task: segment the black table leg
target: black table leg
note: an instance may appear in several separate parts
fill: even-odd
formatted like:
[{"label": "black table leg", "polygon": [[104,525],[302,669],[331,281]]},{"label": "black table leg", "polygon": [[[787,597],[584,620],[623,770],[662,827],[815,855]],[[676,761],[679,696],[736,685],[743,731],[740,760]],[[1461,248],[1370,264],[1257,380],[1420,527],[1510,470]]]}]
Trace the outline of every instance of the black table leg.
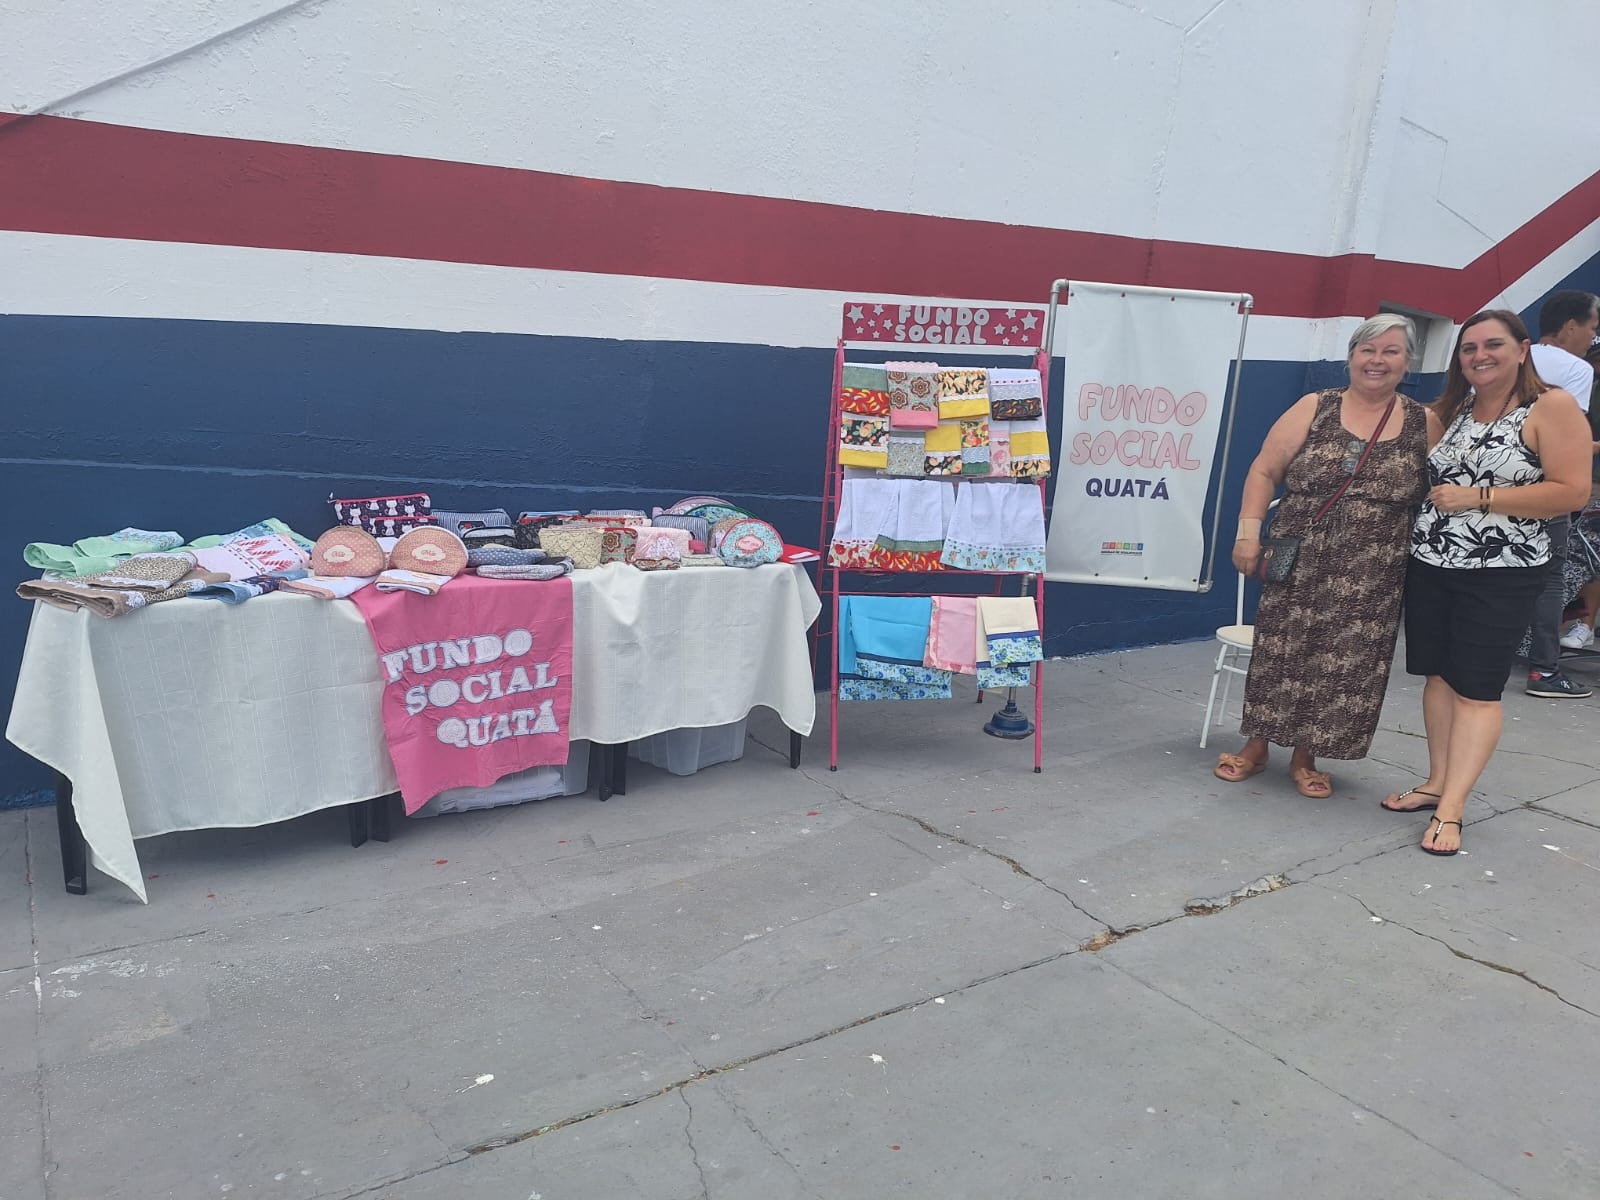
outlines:
[{"label": "black table leg", "polygon": [[627,795],[627,776],[628,744],[624,743],[611,748],[613,756],[612,775],[613,792],[617,795]]},{"label": "black table leg", "polygon": [[612,771],[613,759],[610,747],[596,742],[591,744],[590,774],[595,779],[599,799],[603,802],[609,800],[612,793]]},{"label": "black table leg", "polygon": [[387,843],[390,839],[390,820],[391,802],[394,798],[394,793],[373,799],[367,802],[370,831],[372,839],[381,843]]},{"label": "black table leg", "polygon": [[368,801],[361,801],[343,805],[347,813],[351,847],[359,847],[368,840],[369,832]]},{"label": "black table leg", "polygon": [[71,780],[57,772],[55,780],[56,811],[65,889],[69,894],[82,895],[87,893],[87,846],[77,822],[73,800],[73,790]]},{"label": "black table leg", "polygon": [[789,752],[789,765],[791,769],[798,769],[801,760],[802,748],[804,739],[799,733],[791,730],[789,734],[790,745]]}]

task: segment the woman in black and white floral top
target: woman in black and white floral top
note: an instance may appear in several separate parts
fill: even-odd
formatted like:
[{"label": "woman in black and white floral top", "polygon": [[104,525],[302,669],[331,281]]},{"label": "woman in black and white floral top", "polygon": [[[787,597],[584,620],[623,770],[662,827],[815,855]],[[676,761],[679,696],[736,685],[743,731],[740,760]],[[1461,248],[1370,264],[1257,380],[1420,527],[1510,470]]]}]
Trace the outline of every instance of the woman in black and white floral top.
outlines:
[{"label": "woman in black and white floral top", "polygon": [[1497,744],[1502,726],[1500,699],[1516,648],[1542,586],[1551,551],[1544,520],[1580,508],[1589,492],[1589,441],[1586,420],[1571,394],[1543,384],[1529,359],[1529,335],[1518,315],[1507,310],[1486,310],[1471,317],[1462,327],[1436,413],[1446,432],[1428,456],[1432,488],[1413,527],[1405,606],[1407,673],[1426,676],[1423,703],[1429,755],[1428,779],[1381,802],[1394,812],[1434,810],[1420,847],[1430,854],[1458,853],[1465,802]]}]

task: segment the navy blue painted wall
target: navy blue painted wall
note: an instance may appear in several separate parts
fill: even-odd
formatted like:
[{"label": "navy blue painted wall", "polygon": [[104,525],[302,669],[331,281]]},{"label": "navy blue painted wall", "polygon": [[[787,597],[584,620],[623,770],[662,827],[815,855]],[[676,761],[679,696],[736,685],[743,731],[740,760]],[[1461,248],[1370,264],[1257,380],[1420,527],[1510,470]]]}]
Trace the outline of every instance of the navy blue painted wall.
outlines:
[{"label": "navy blue painted wall", "polygon": [[[326,497],[427,489],[441,508],[649,505],[697,492],[720,494],[771,519],[792,542],[816,543],[833,353],[828,350],[445,333],[295,325],[13,316],[0,319],[0,502],[11,515],[0,553],[22,579],[21,548],[29,540],[65,542],[131,525],[201,536],[276,515],[313,537],[330,523]],[[1207,596],[1052,584],[1047,635],[1050,654],[1063,654],[1206,636],[1232,607],[1230,587]],[[1239,479],[1270,421],[1309,385],[1305,366],[1251,362],[1245,369],[1228,496],[1235,506]],[[0,671],[7,714],[30,609],[14,600],[0,612]],[[0,754],[0,796],[14,796],[47,785],[44,769],[8,746]]]},{"label": "navy blue painted wall", "polygon": [[[68,542],[128,525],[178,530],[190,537],[233,529],[271,515],[314,537],[331,522],[325,498],[424,488],[444,508],[651,505],[701,491],[722,495],[772,520],[793,543],[816,543],[832,362],[830,350],[269,324],[0,315],[0,510],[9,514],[0,555],[22,579],[21,548],[28,541]],[[1232,613],[1234,589],[1226,561],[1242,476],[1272,420],[1301,393],[1343,383],[1342,363],[1245,363],[1232,459],[1226,481],[1217,588],[1210,595],[1052,584],[1047,599],[1047,651],[1055,656],[1204,637]],[[30,608],[14,599],[0,609],[0,718],[9,714]],[[48,785],[44,768],[8,745],[0,746],[0,804]],[[1596,258],[1560,285],[1596,289],[1600,268]],[[1437,379],[1421,379],[1409,390],[1422,400],[1437,394]],[[1062,405],[1052,415],[1057,443]]]}]

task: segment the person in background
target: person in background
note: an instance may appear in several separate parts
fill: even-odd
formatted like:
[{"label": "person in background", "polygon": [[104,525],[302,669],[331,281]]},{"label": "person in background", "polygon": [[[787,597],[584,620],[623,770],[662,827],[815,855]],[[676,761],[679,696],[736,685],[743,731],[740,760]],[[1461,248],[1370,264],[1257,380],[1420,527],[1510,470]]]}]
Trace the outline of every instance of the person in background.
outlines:
[{"label": "person in background", "polygon": [[[1592,345],[1600,325],[1600,298],[1589,292],[1566,290],[1553,293],[1539,309],[1540,342],[1530,347],[1531,362],[1541,381],[1572,394],[1580,409],[1587,412],[1595,377],[1594,369],[1583,357]],[[1530,626],[1529,674],[1525,691],[1530,695],[1548,698],[1586,698],[1593,692],[1559,669],[1565,589],[1564,576],[1571,516],[1562,513],[1549,521],[1551,556],[1546,572],[1545,585],[1537,600]]]},{"label": "person in background", "polygon": [[[1586,352],[1585,359],[1597,375],[1591,391],[1587,413],[1593,444],[1594,463],[1593,476],[1596,483],[1600,485],[1600,338],[1599,336]],[[1600,502],[1600,487],[1591,492],[1591,504]]]},{"label": "person in background", "polygon": [[1551,552],[1547,520],[1579,507],[1589,492],[1589,440],[1583,414],[1568,391],[1546,387],[1533,368],[1527,331],[1519,317],[1509,310],[1485,310],[1468,319],[1461,329],[1436,412],[1446,431],[1429,456],[1429,472],[1435,482],[1412,529],[1405,602],[1406,671],[1426,678],[1422,701],[1430,767],[1427,780],[1380,802],[1395,812],[1432,811],[1420,848],[1433,855],[1454,855],[1459,851],[1465,803],[1494,750],[1502,730],[1501,698],[1519,641],[1543,586]]},{"label": "person in background", "polygon": [[[1262,585],[1246,692],[1242,730],[1248,739],[1238,754],[1222,754],[1213,772],[1224,781],[1239,782],[1265,769],[1270,742],[1293,747],[1289,774],[1300,794],[1317,800],[1332,795],[1332,778],[1316,768],[1316,758],[1357,759],[1367,754],[1385,694],[1398,629],[1409,529],[1426,489],[1426,454],[1443,429],[1429,410],[1397,392],[1417,351],[1414,327],[1403,315],[1381,314],[1358,325],[1348,344],[1348,386],[1305,395],[1274,424],[1246,477],[1233,563],[1243,574],[1254,574],[1262,559],[1261,526],[1277,488],[1286,489],[1272,531],[1303,539],[1289,580]],[[1317,514],[1348,480],[1347,488],[1319,520]]]}]

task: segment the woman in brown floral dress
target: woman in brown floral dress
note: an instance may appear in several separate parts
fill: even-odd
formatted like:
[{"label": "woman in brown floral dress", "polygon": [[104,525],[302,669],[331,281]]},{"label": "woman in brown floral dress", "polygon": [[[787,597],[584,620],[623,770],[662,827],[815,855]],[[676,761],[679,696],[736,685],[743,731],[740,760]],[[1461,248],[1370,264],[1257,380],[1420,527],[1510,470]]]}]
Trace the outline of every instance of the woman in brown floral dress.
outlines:
[{"label": "woman in brown floral dress", "polygon": [[[1214,773],[1224,781],[1239,782],[1265,769],[1270,742],[1293,747],[1289,774],[1300,794],[1319,799],[1332,795],[1332,777],[1316,768],[1316,758],[1354,759],[1366,756],[1381,711],[1398,630],[1411,523],[1427,490],[1426,457],[1442,430],[1430,411],[1396,392],[1416,351],[1413,327],[1406,317],[1384,313],[1359,325],[1349,343],[1347,387],[1305,395],[1275,423],[1246,477],[1233,563],[1246,574],[1261,564],[1261,525],[1278,487],[1285,489],[1272,532],[1303,539],[1289,580],[1262,585],[1241,730],[1248,739],[1238,754],[1222,754]],[[1315,517],[1355,469],[1370,438],[1372,450],[1346,489],[1319,520]]]}]

